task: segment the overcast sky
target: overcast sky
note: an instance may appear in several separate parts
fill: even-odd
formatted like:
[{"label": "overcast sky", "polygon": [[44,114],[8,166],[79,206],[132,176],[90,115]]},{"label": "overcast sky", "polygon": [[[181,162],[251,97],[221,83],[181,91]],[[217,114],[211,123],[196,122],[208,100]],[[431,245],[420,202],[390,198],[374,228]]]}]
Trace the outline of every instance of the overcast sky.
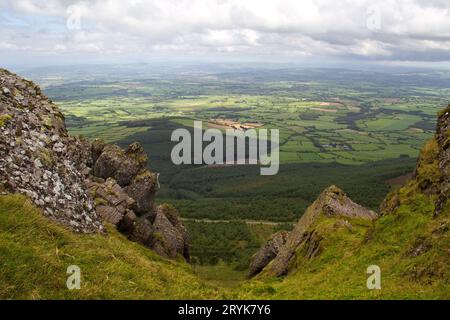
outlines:
[{"label": "overcast sky", "polygon": [[353,61],[357,63],[381,62],[391,64],[431,64],[450,66],[450,0],[230,0],[59,0],[0,0],[0,65],[31,66],[35,65],[150,61],[157,58],[236,60],[275,61],[321,61],[325,63],[333,61]]}]

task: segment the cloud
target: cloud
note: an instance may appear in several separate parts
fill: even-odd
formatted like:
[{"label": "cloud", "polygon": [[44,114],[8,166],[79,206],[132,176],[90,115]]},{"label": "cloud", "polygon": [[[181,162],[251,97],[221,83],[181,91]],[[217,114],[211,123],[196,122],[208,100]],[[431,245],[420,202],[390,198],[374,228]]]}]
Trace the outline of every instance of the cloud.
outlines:
[{"label": "cloud", "polygon": [[450,61],[450,3],[446,0],[381,0],[377,1],[361,0],[245,0],[134,0],[130,1],[114,0],[3,0],[0,5],[0,25],[4,31],[0,36],[3,51],[26,47],[40,54],[68,53],[75,54],[93,53],[148,57],[154,55],[213,55],[220,53],[258,57],[277,56],[367,59],[371,60]]}]

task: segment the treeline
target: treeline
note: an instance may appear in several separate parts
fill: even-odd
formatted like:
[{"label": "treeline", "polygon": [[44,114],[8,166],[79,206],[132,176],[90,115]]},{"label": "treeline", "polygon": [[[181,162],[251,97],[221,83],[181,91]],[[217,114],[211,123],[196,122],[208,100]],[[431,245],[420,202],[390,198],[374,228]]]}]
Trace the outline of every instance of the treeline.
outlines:
[{"label": "treeline", "polygon": [[278,175],[271,177],[259,176],[257,168],[243,167],[211,168],[201,168],[179,171],[178,175],[172,179],[168,185],[164,185],[159,195],[159,201],[169,202],[175,205],[183,217],[194,218],[225,219],[243,219],[281,221],[293,221],[298,219],[304,211],[318,196],[327,187],[333,184],[339,186],[355,201],[369,208],[376,210],[390,189],[386,180],[411,172],[415,164],[415,159],[402,157],[394,160],[388,160],[366,164],[361,166],[351,166],[323,164],[299,164],[282,166]]},{"label": "treeline", "polygon": [[279,227],[267,226],[261,226],[254,228],[250,228],[245,222],[212,223],[185,221],[184,223],[188,230],[190,241],[192,264],[209,265],[215,265],[222,261],[230,265],[236,270],[245,270],[249,267],[250,260],[253,255],[258,250],[269,235],[281,229],[289,229],[290,225],[280,225]]}]

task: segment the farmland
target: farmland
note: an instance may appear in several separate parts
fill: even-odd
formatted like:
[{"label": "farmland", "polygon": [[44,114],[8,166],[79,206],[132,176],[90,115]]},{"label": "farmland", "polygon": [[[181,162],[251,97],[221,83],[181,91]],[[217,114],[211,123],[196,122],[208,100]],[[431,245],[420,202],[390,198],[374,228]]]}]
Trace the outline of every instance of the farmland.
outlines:
[{"label": "farmland", "polygon": [[[410,172],[421,147],[434,131],[435,113],[450,102],[450,73],[433,71],[408,72],[391,70],[381,72],[334,69],[318,69],[230,66],[189,66],[167,67],[147,65],[79,67],[24,71],[25,75],[43,85],[45,93],[52,98],[62,110],[72,134],[101,139],[123,146],[137,140],[143,145],[150,158],[150,169],[161,173],[161,190],[157,200],[174,204],[179,210],[183,218],[220,220],[233,220],[236,225],[234,233],[226,232],[227,224],[221,223],[215,225],[186,223],[193,234],[195,256],[202,262],[208,260],[204,253],[219,243],[223,243],[222,251],[236,252],[235,245],[241,246],[244,256],[228,256],[240,269],[249,256],[262,242],[239,221],[246,220],[263,220],[283,223],[295,221],[324,188],[331,184],[338,184],[357,202],[375,210],[392,185],[385,182]],[[257,124],[258,129],[278,129],[280,133],[280,173],[271,177],[260,176],[258,167],[250,166],[209,167],[205,166],[176,166],[171,163],[170,153],[174,144],[170,140],[171,132],[179,127],[191,130],[195,120],[203,121],[205,127],[218,127],[222,130],[226,128],[217,124]],[[207,238],[200,237],[209,230],[217,236]],[[233,241],[237,236],[242,242]]]}]

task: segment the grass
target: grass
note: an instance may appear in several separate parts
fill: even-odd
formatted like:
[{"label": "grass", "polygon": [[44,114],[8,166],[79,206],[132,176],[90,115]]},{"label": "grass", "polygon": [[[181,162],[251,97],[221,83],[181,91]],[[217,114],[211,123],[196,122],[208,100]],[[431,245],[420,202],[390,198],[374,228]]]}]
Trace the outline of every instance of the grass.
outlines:
[{"label": "grass", "polygon": [[[111,227],[108,228],[108,235],[83,235],[75,234],[55,224],[42,216],[39,210],[30,205],[23,196],[15,195],[0,196],[0,299],[203,299],[217,297],[217,291],[207,286],[194,275],[190,266],[185,263],[166,260],[138,244],[130,242]],[[81,289],[71,291],[66,288],[67,268],[72,264],[80,267],[82,276]]]},{"label": "grass", "polygon": [[[260,74],[256,71],[205,75],[157,75],[142,79],[137,75],[123,76],[115,71],[107,77],[108,81],[81,81],[80,76],[70,72],[63,77],[67,82],[47,85],[46,93],[58,103],[65,115],[70,132],[121,144],[140,141],[150,156],[150,168],[161,173],[162,188],[160,198],[177,205],[183,216],[192,218],[261,219],[280,221],[295,221],[323,188],[333,183],[342,186],[354,200],[366,206],[376,207],[389,189],[383,181],[403,173],[404,169],[411,169],[411,160],[405,156],[415,158],[424,142],[432,135],[436,111],[443,105],[447,105],[450,92],[446,83],[431,76],[432,81],[417,81],[410,77],[380,75],[353,75],[336,70],[332,72],[315,70],[301,71],[277,70]],[[177,127],[191,127],[194,119],[204,121],[218,117],[234,118],[242,122],[254,120],[265,124],[264,128],[280,129],[281,155],[282,166],[279,176],[263,179],[252,168],[176,168],[170,165],[170,133]],[[261,286],[254,283],[245,288],[255,286],[255,291],[250,290],[248,296],[289,297],[318,297],[323,289],[325,297],[356,297],[355,287],[365,283],[364,264],[352,260],[343,264],[342,268],[358,270],[358,279],[347,286],[335,286],[333,276],[338,281],[348,281],[339,275],[340,265],[334,262],[320,274],[298,275],[298,282],[305,281],[300,287],[297,281],[266,280]],[[168,264],[189,280],[201,281],[191,274],[190,268],[175,266],[145,251],[142,259],[151,259],[140,267]],[[226,271],[223,266],[202,266],[200,274],[214,275]],[[124,239],[112,230],[108,241],[117,245]],[[324,146],[333,143],[349,145],[351,150]],[[343,104],[326,106],[322,102],[335,101],[335,97]],[[102,255],[108,255],[104,240],[100,240]],[[361,297],[371,297],[363,285]],[[341,256],[340,247],[336,247],[336,257]],[[96,245],[97,240],[89,240],[90,245]],[[68,233],[74,244],[78,240]],[[63,272],[65,278],[65,269],[61,267],[57,272]],[[161,296],[169,296],[160,288]],[[90,69],[79,74],[89,75]],[[332,284],[341,291],[335,293]],[[331,280],[327,280],[325,274],[330,274]],[[238,291],[237,296],[247,296]]]},{"label": "grass", "polygon": [[[108,226],[108,235],[85,235],[75,234],[55,224],[47,219],[21,195],[0,196],[0,299],[209,299],[214,298],[237,299],[450,299],[450,238],[448,234],[450,227],[450,203],[437,218],[433,218],[434,207],[433,196],[427,196],[417,191],[418,184],[414,181],[392,194],[400,197],[402,205],[391,212],[387,212],[373,223],[349,218],[350,228],[340,223],[339,218],[321,218],[314,226],[314,230],[323,237],[320,256],[307,260],[302,253],[304,248],[300,247],[289,275],[282,279],[261,277],[251,281],[245,281],[245,271],[237,271],[221,261],[214,266],[190,266],[181,261],[170,261],[162,258],[138,244],[130,242],[112,228]],[[82,273],[81,290],[70,291],[66,288],[67,268],[70,264],[79,266]],[[377,265],[381,268],[382,290],[370,290],[366,289],[367,269],[369,265]],[[433,171],[437,163],[430,160],[436,149],[431,142],[422,153],[423,163],[418,171],[419,177]],[[265,231],[256,226],[251,232],[266,238]]]},{"label": "grass", "polygon": [[[350,221],[353,229],[335,229],[333,218],[319,224],[319,231],[326,236],[322,244],[324,252],[318,257],[308,261],[301,257],[296,260],[293,272],[284,279],[260,278],[246,285],[235,293],[235,298],[256,299],[266,298],[275,299],[441,299],[450,300],[450,278],[449,255],[450,237],[435,234],[441,225],[450,225],[449,214],[435,221],[431,215],[418,212],[412,206],[403,206],[394,213],[378,220],[374,227],[355,221]],[[366,270],[371,265],[377,265],[381,268],[382,290],[368,290],[366,286],[367,275]],[[421,241],[429,241],[429,250],[417,257],[410,252],[419,245]],[[364,241],[370,234],[372,239]]]},{"label": "grass", "polygon": [[239,271],[233,268],[230,264],[221,261],[215,265],[195,265],[193,268],[196,275],[203,281],[213,286],[220,287],[222,291],[227,292],[240,286],[246,279],[247,272],[242,270]]},{"label": "grass", "polygon": [[[382,211],[382,216],[372,223],[349,218],[350,228],[341,225],[338,218],[323,217],[308,231],[314,231],[323,239],[320,243],[321,251],[320,256],[310,259],[305,257],[303,244],[297,249],[296,256],[291,266],[291,272],[285,279],[266,278],[262,276],[235,292],[235,298],[308,299],[441,299],[446,300],[450,299],[450,200],[438,216],[434,215],[436,195],[422,192],[423,181],[426,180],[436,185],[442,173],[438,168],[437,154],[438,150],[436,142],[433,138],[422,151],[417,171],[417,177],[399,190],[393,191],[387,198],[386,209]],[[366,270],[371,265],[377,265],[381,268],[382,290],[368,290],[366,286],[367,275]]]}]

